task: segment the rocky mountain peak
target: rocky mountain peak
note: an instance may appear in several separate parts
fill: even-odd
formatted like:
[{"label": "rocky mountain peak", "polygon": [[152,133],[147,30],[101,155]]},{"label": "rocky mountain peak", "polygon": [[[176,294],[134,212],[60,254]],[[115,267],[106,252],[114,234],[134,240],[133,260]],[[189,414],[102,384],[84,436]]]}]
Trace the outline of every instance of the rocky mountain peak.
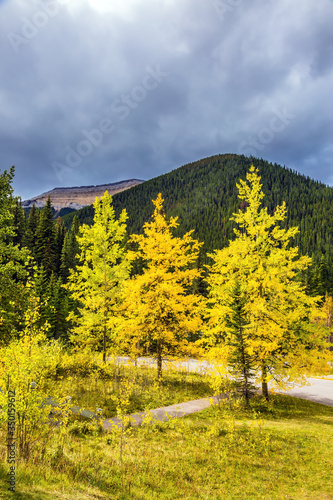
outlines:
[{"label": "rocky mountain peak", "polygon": [[143,180],[135,179],[131,179],[113,183],[98,185],[67,187],[58,187],[30,199],[22,202],[23,208],[27,209],[31,208],[34,203],[37,208],[41,208],[45,206],[48,196],[50,197],[53,208],[57,211],[59,211],[64,208],[69,208],[75,210],[81,209],[85,206],[90,205],[94,202],[96,197],[101,198],[107,190],[112,197],[115,194],[128,189],[144,182]]}]

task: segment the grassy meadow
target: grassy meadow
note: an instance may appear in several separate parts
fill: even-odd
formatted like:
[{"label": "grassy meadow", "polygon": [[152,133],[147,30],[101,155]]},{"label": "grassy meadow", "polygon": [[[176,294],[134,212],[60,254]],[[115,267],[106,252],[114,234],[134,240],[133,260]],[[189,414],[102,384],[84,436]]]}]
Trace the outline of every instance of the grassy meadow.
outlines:
[{"label": "grassy meadow", "polygon": [[[6,428],[1,428],[0,469],[0,498],[6,500],[57,500],[164,499],[283,500],[333,500],[333,481],[331,469],[333,461],[333,408],[288,396],[272,395],[268,403],[260,396],[253,397],[248,408],[239,400],[230,398],[201,412],[183,418],[151,423],[148,417],[142,427],[126,427],[105,433],[99,426],[80,417],[71,416],[67,424],[54,429],[48,424],[43,425],[44,431],[36,429],[29,459],[17,456],[17,483],[15,492],[8,491],[8,465],[6,461]],[[70,362],[49,379],[50,392],[54,383],[72,396],[73,403],[93,411],[100,406],[105,416],[114,416],[120,408],[128,413],[199,398],[212,394],[210,376],[169,369],[165,370],[163,383],[157,384],[154,370],[148,367],[120,366],[112,362],[106,370],[96,363],[93,367],[75,361],[76,370],[71,370]]]},{"label": "grassy meadow", "polygon": [[74,363],[65,363],[49,381],[49,392],[52,393],[52,388],[57,388],[61,393],[71,395],[72,403],[82,408],[95,412],[97,408],[102,408],[104,418],[116,416],[120,397],[125,384],[130,381],[129,394],[126,409],[128,413],[132,413],[202,398],[212,394],[210,379],[198,373],[191,372],[179,362],[165,364],[162,380],[158,383],[156,377],[156,368],[148,365],[135,366],[134,362],[129,360],[126,365],[113,359],[104,367],[102,361],[97,359],[95,363],[86,362],[85,356],[81,361],[76,358]]}]

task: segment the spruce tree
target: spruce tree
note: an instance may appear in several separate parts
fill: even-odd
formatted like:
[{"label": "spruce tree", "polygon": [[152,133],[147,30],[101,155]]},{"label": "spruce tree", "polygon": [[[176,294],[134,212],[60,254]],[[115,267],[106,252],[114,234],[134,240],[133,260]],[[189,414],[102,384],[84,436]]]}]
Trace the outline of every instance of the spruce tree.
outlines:
[{"label": "spruce tree", "polygon": [[249,398],[255,392],[255,387],[252,382],[254,376],[255,364],[255,358],[253,354],[253,350],[251,344],[251,334],[249,328],[249,321],[246,309],[247,298],[240,284],[237,280],[231,290],[226,312],[225,320],[226,328],[225,334],[226,340],[230,347],[230,355],[229,360],[232,374],[235,378],[236,384],[239,390],[244,397],[247,405],[249,404]]},{"label": "spruce tree", "polygon": [[44,206],[40,213],[36,234],[36,249],[35,251],[37,263],[43,266],[48,277],[50,277],[52,273],[56,271],[56,264],[57,266],[56,257],[55,230],[53,215],[50,197],[48,197],[45,207]]},{"label": "spruce tree", "polygon": [[36,208],[35,203],[30,210],[26,226],[26,229],[23,241],[24,246],[28,248],[35,259],[36,259],[36,236],[39,218],[39,213]]},{"label": "spruce tree", "polygon": [[9,172],[5,171],[0,174],[0,343],[5,344],[12,338],[18,334],[24,313],[27,306],[28,294],[25,284],[28,276],[29,253],[26,249],[18,247],[14,242],[16,236],[15,215],[15,206],[17,201],[13,196],[12,182],[15,170],[12,166]]},{"label": "spruce tree", "polygon": [[66,231],[64,226],[61,221],[61,217],[58,217],[57,221],[55,225],[55,270],[57,275],[59,275],[61,266],[61,258],[62,250],[64,243]]},{"label": "spruce tree", "polygon": [[61,338],[67,341],[67,331],[68,301],[67,292],[62,285],[62,281],[61,277],[57,277],[54,273],[52,273],[47,285],[46,290],[45,318],[50,325],[50,329],[48,333],[49,336],[55,339]]},{"label": "spruce tree", "polygon": [[77,216],[73,220],[71,230],[66,232],[62,249],[61,256],[60,274],[65,283],[69,275],[71,269],[75,271],[78,260],[79,246],[77,240],[77,236],[79,232],[79,220]]},{"label": "spruce tree", "polygon": [[15,245],[19,245],[20,247],[24,246],[24,237],[26,230],[26,216],[25,211],[22,206],[21,200],[16,198],[13,211],[14,213],[14,219],[13,221],[15,234],[12,241]]},{"label": "spruce tree", "polygon": [[14,214],[15,200],[13,197],[13,191],[12,182],[14,177],[15,169],[13,165],[8,173],[6,170],[0,174],[0,237],[1,241],[5,241],[8,236],[7,241],[11,241],[15,234]]}]

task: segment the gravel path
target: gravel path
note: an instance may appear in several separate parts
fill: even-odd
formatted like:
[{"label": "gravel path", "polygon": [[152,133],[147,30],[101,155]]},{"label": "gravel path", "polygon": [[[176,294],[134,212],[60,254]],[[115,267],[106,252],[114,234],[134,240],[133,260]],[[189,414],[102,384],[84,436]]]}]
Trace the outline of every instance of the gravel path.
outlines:
[{"label": "gravel path", "polygon": [[[333,407],[333,377],[327,378],[326,379],[312,378],[309,379],[310,386],[300,386],[288,391],[275,391],[278,393],[293,396],[323,404]],[[218,402],[218,398],[223,398],[227,395],[220,395],[222,396],[211,398],[205,398],[160,408],[151,410],[149,413],[152,417],[152,421],[165,421],[171,418],[178,418],[201,411]],[[141,425],[148,412],[140,412],[130,415],[131,423],[133,426]],[[117,418],[111,418],[103,421],[103,425],[104,429],[109,430],[116,426],[121,426],[121,420]]]},{"label": "gravel path", "polygon": [[[308,378],[309,386],[297,386],[287,391],[274,391],[277,393],[284,394],[309,400],[333,407],[333,376],[329,376],[324,378]],[[205,398],[151,410],[149,413],[153,420],[164,421],[171,417],[179,418],[189,414],[198,412],[209,407],[213,402],[216,403],[218,399],[227,395],[220,395],[222,396],[211,398]],[[188,371],[195,371],[204,373],[210,370],[210,365],[206,362],[201,362],[195,359],[191,359],[180,363],[178,361],[176,366],[180,366]],[[103,426],[106,430],[110,430],[114,426],[121,426],[121,420],[117,418],[112,418],[103,421]],[[147,412],[142,412],[130,415],[132,425],[141,425]],[[145,358],[138,358],[138,364],[148,364],[153,366],[157,363],[153,359]],[[118,358],[119,363],[126,363],[129,358]]]},{"label": "gravel path", "polygon": [[[219,398],[227,397],[225,395],[209,398],[205,398],[160,408],[151,410],[148,412],[143,412],[132,414],[130,416],[131,424],[135,426],[141,425],[144,419],[147,414],[151,415],[153,421],[166,421],[170,418],[180,418],[187,415],[201,411],[218,402]],[[116,418],[111,418],[103,421],[103,425],[104,429],[109,430],[115,426],[120,427],[122,424],[120,419]]]}]

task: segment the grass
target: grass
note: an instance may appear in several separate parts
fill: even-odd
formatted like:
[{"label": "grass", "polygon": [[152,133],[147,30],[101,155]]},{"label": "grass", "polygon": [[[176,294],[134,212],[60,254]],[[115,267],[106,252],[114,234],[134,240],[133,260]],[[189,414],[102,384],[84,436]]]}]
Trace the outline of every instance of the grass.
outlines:
[{"label": "grass", "polygon": [[127,407],[128,413],[132,413],[154,408],[161,407],[210,396],[212,392],[208,379],[200,374],[191,372],[174,364],[165,365],[162,381],[156,382],[156,369],[147,365],[137,367],[132,364],[126,365],[111,361],[105,368],[100,364],[86,367],[77,363],[75,370],[71,367],[65,370],[60,369],[55,378],[49,381],[49,388],[50,396],[55,388],[61,393],[72,396],[72,404],[91,411],[95,412],[97,408],[102,408],[105,419],[115,416],[117,412],[117,401],[125,380],[130,380],[131,388]]},{"label": "grass", "polygon": [[120,433],[73,432],[73,427],[69,426],[65,441],[61,441],[56,434],[43,459],[18,464],[17,489],[15,493],[8,492],[5,485],[7,465],[0,466],[0,498],[30,500],[83,499],[108,500],[112,499],[163,500],[187,499],[260,500],[333,500],[333,482],[331,470],[333,459],[333,408],[288,396],[274,395],[268,404],[259,395],[252,399],[250,408],[244,408],[239,402],[227,401],[219,407],[212,407],[202,412],[183,418],[127,430],[123,438],[123,455],[120,455]]}]

